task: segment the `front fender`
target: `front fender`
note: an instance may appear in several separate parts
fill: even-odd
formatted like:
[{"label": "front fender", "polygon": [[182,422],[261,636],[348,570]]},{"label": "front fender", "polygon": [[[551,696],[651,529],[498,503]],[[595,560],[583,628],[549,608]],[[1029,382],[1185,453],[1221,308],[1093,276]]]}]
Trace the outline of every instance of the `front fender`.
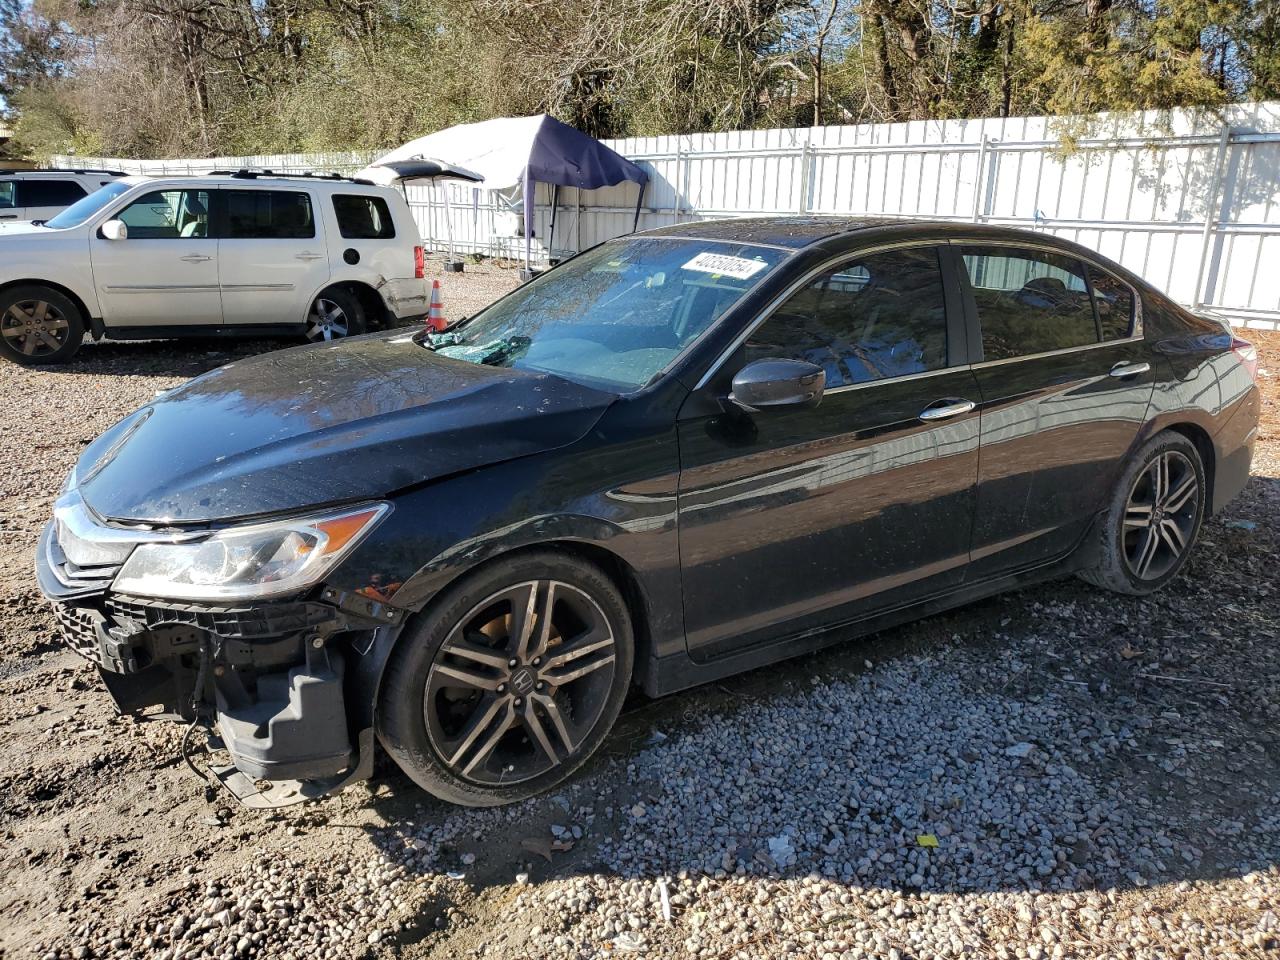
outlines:
[{"label": "front fender", "polygon": [[[650,650],[664,654],[684,651],[676,507],[678,461],[673,434],[644,437],[597,453],[590,442],[453,476],[396,497],[391,521],[381,526],[327,579],[326,586],[375,598],[403,611],[418,612],[455,580],[487,562],[512,551],[538,546],[576,544],[608,556],[626,575],[640,605]],[[605,478],[598,469],[605,461],[615,468]]]}]

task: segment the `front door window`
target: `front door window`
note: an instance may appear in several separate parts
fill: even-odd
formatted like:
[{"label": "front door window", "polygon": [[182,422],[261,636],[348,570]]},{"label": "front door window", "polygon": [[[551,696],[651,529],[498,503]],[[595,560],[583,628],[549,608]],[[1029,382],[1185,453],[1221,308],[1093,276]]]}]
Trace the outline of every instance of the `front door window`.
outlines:
[{"label": "front door window", "polygon": [[827,389],[941,369],[947,366],[946,320],[942,279],[936,250],[932,247],[875,253],[826,272],[792,296],[746,341],[746,361],[771,358],[805,360],[825,369]]},{"label": "front door window", "polygon": [[126,223],[129,239],[173,239],[206,238],[209,234],[209,193],[203,190],[172,189],[148,193],[128,206],[114,218]]}]

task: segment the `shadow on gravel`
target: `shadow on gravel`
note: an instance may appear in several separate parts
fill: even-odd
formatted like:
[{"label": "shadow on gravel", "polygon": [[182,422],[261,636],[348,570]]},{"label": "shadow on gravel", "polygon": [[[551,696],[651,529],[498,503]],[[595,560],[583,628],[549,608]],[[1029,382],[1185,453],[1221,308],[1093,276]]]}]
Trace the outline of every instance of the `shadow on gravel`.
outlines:
[{"label": "shadow on gravel", "polygon": [[589,873],[648,879],[681,873],[791,878],[814,874],[852,886],[940,892],[1053,891],[1136,887],[1241,874],[1280,862],[1280,665],[1275,573],[1280,480],[1256,478],[1227,514],[1206,525],[1202,546],[1177,584],[1152,598],[1116,597],[1069,580],[1007,595],[831,650],[657,701],[635,700],[624,714],[602,755],[557,793],[504,809],[464,810],[428,799],[407,779],[389,768],[373,803],[387,825],[374,833],[388,857],[416,872],[459,872],[475,887],[510,884],[520,872],[536,881]]},{"label": "shadow on gravel", "polygon": [[65,365],[40,368],[43,373],[165,377],[180,376],[192,377],[237,359],[299,345],[298,339],[272,338],[261,339],[194,338],[175,340],[86,342],[75,357]]}]

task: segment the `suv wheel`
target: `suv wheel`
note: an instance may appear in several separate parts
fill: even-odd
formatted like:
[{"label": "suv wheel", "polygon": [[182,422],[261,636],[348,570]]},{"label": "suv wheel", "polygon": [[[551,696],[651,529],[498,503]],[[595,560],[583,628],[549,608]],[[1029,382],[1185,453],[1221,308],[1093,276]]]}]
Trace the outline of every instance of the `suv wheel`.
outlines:
[{"label": "suv wheel", "polygon": [[313,303],[308,314],[305,334],[308,341],[323,342],[363,333],[365,329],[364,310],[358,299],[348,291],[341,288],[331,288],[321,293]]},{"label": "suv wheel", "polygon": [[35,285],[21,285],[0,292],[0,354],[22,365],[40,365],[66,362],[79,350],[85,331],[85,322],[82,312],[68,297],[51,288]]},{"label": "suv wheel", "polygon": [[630,683],[633,654],[631,623],[624,600],[613,582],[596,567],[557,551],[537,551],[501,560],[452,588],[400,638],[387,666],[378,708],[378,732],[382,743],[403,770],[422,787],[443,800],[470,806],[489,806],[518,801],[555,786],[573,773],[601,744],[618,715]]},{"label": "suv wheel", "polygon": [[1166,430],[1148,441],[1122,474],[1094,545],[1094,563],[1079,574],[1088,582],[1117,592],[1139,595],[1152,593],[1177,575],[1195,543],[1204,516],[1206,493],[1204,468],[1197,448],[1183,435]]}]

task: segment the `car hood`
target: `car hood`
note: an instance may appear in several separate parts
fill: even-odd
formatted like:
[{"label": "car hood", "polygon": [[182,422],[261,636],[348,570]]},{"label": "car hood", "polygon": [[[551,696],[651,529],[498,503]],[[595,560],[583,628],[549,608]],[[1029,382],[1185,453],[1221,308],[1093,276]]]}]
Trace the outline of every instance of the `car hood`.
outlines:
[{"label": "car hood", "polygon": [[569,444],[588,432],[615,397],[551,375],[478,365],[438,356],[401,333],[284,350],[229,364],[166,393],[113,427],[87,448],[76,469],[80,494],[97,514],[110,519],[157,523],[203,523],[302,510],[319,505],[382,497],[429,480]]},{"label": "car hood", "polygon": [[42,225],[36,225],[30,221],[17,221],[10,223],[0,223],[0,239],[11,237],[25,237],[35,233],[49,234],[53,231]]}]

